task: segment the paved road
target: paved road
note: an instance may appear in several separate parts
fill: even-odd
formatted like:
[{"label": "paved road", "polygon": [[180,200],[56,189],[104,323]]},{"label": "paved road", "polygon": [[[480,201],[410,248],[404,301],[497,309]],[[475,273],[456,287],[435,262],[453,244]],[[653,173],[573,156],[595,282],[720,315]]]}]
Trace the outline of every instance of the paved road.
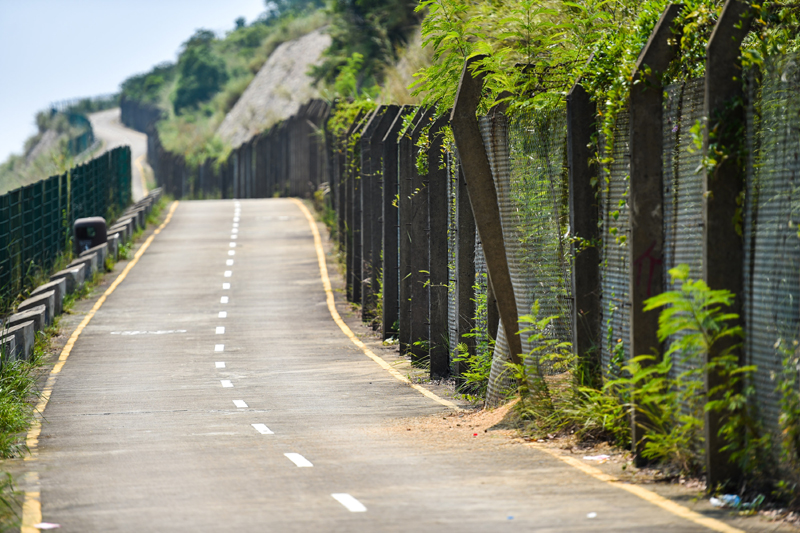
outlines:
[{"label": "paved road", "polygon": [[702,528],[588,476],[545,453],[522,446],[499,446],[485,438],[454,442],[424,432],[425,422],[447,414],[445,408],[396,380],[356,348],[335,325],[328,313],[309,225],[294,202],[285,199],[181,202],[172,220],[87,326],[60,374],[47,409],[35,468],[39,470],[43,520],[61,524],[64,532],[223,531],[366,531],[698,531]]},{"label": "paved road", "polygon": [[96,138],[104,142],[104,151],[110,150],[116,147],[126,145],[131,147],[132,173],[132,192],[134,201],[141,199],[146,193],[142,172],[143,167],[147,167],[146,157],[147,151],[147,135],[125,127],[120,121],[120,108],[115,108],[91,114],[88,117],[91,123]]}]

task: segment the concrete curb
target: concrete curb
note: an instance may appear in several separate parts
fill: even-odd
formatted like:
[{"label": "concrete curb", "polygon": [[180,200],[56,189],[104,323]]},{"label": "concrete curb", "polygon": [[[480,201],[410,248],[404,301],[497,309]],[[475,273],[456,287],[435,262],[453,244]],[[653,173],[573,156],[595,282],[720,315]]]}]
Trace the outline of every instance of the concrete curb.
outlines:
[{"label": "concrete curb", "polygon": [[98,271],[105,272],[105,259],[110,256],[116,261],[119,255],[119,248],[124,243],[130,242],[136,230],[145,228],[147,217],[162,194],[161,188],[152,190],[145,198],[128,208],[107,232],[107,242],[96,246],[83,252],[64,269],[51,275],[50,281],[35,288],[27,299],[18,305],[17,312],[0,322],[0,354],[7,359],[29,359],[33,349],[37,332],[52,324],[55,318],[63,312],[63,302],[66,295],[74,293],[82,287],[86,281]]}]

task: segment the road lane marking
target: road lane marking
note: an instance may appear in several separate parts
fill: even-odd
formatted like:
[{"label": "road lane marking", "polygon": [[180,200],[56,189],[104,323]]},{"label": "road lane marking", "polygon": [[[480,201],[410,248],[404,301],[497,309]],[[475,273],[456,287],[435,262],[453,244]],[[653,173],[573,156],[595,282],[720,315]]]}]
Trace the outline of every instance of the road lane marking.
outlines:
[{"label": "road lane marking", "polygon": [[324,290],[326,294],[327,307],[334,321],[351,342],[361,349],[363,353],[387,371],[396,379],[407,384],[425,396],[438,403],[456,411],[462,410],[455,403],[440,397],[434,393],[418,385],[413,383],[396,369],[375,354],[360,340],[356,336],[343,320],[336,309],[334,297],[327,269],[324,251],[318,229],[313,217],[306,207],[300,200],[294,198],[290,199],[296,203],[305,216],[311,229],[317,254],[318,262]]},{"label": "road lane marking", "polygon": [[366,512],[367,510],[365,506],[355,498],[349,494],[345,493],[334,493],[330,495],[335,499],[351,512]]},{"label": "road lane marking", "polygon": [[239,223],[238,222],[234,222],[233,225],[234,228],[238,228],[239,227]]},{"label": "road lane marking", "polygon": [[178,333],[186,333],[188,330],[159,330],[157,331],[120,331],[110,332],[110,334],[115,335],[121,335],[125,336],[136,335],[145,335],[143,334],[152,335],[158,335]]},{"label": "road lane marking", "polygon": [[225,296],[224,296],[220,298],[220,303],[223,304],[227,304],[229,301],[229,297]]},{"label": "road lane marking", "polygon": [[225,362],[215,362],[215,368],[226,368]]},{"label": "road lane marking", "polygon": [[224,272],[224,277],[231,277],[232,275],[232,271],[229,270]]},{"label": "road lane marking", "polygon": [[[34,413],[34,418],[26,436],[26,445],[30,454],[23,459],[27,461],[35,461],[38,457],[38,442],[41,432],[43,414],[47,406],[57,379],[57,375],[61,372],[75,344],[83,331],[108,298],[124,280],[152,243],[157,235],[166,227],[171,220],[179,204],[178,200],[174,201],[171,205],[163,223],[148,237],[135,254],[133,258],[100,297],[73,332],[62,350],[58,360],[51,371],[39,397]],[[30,491],[25,493],[25,498],[23,504],[21,533],[38,533],[38,529],[33,526],[42,522],[40,495],[39,491]]]},{"label": "road lane marking", "polygon": [[238,239],[238,235],[234,234],[233,234],[229,237],[234,240]]},{"label": "road lane marking", "polygon": [[230,241],[229,246],[232,248],[236,247],[236,243],[235,242],[231,242]]},{"label": "road lane marking", "polygon": [[302,454],[295,453],[285,453],[284,455],[290,460],[298,467],[313,467],[313,464],[301,455]]},{"label": "road lane marking", "polygon": [[251,426],[257,430],[260,433],[265,435],[274,434],[265,424],[258,423],[251,424]]},{"label": "road lane marking", "polygon": [[229,380],[220,380],[221,386],[224,388],[233,388],[233,385],[231,381]]},{"label": "road lane marking", "polygon": [[223,311],[220,311],[218,314],[218,318],[226,318],[227,316],[227,312]]},{"label": "road lane marking", "polygon": [[238,408],[246,408],[249,406],[242,400],[233,400],[234,405]]},{"label": "road lane marking", "polygon": [[223,326],[217,326],[215,332],[217,334],[224,334],[225,332],[225,327]]},{"label": "road lane marking", "polygon": [[234,260],[230,259],[226,260],[226,265],[228,266],[232,266],[234,264]]},{"label": "road lane marking", "polygon": [[229,256],[233,256],[235,255],[235,251],[233,250],[229,250],[228,253]]},{"label": "road lane marking", "polygon": [[232,230],[231,229],[233,235],[234,234],[238,234],[238,230],[236,226],[238,225],[234,224],[234,226]]},{"label": "road lane marking", "polygon": [[225,290],[229,290],[230,288],[230,283],[223,283],[222,285],[222,289]]},{"label": "road lane marking", "polygon": [[224,350],[224,344],[215,344],[215,352],[223,352]]},{"label": "road lane marking", "polygon": [[235,216],[233,219],[234,222],[237,223],[239,222],[239,216]]}]

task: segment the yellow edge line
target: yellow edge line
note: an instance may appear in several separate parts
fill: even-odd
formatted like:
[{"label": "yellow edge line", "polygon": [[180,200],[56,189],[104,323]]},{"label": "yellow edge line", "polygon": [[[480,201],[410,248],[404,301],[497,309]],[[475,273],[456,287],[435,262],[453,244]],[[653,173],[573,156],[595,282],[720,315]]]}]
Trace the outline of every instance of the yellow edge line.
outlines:
[{"label": "yellow edge line", "polygon": [[[677,516],[712,530],[722,533],[746,533],[741,530],[728,525],[716,519],[704,516],[638,485],[623,483],[598,469],[584,463],[577,459],[559,454],[555,451],[539,446],[532,446],[601,481],[608,483],[615,487],[625,490],[652,504],[665,510]],[[418,385],[412,383],[398,371],[372,352],[364,343],[359,340],[342,319],[335,307],[334,299],[320,236],[313,217],[305,205],[297,199],[292,199],[299,207],[308,221],[313,235],[322,280],[327,299],[327,306],[334,321],[348,338],[370,358],[377,363],[399,381],[406,383],[426,396],[439,403],[456,410],[461,410],[454,403],[444,399]]]},{"label": "yellow edge line", "polygon": [[407,384],[425,396],[438,403],[454,410],[462,410],[456,404],[440,397],[434,393],[414,383],[373,352],[361,341],[357,337],[342,319],[335,307],[335,302],[325,259],[325,255],[320,236],[315,220],[305,205],[299,199],[291,199],[298,205],[308,221],[313,236],[324,290],[326,294],[327,306],[334,321],[348,338],[367,356],[392,375],[396,379]]},{"label": "yellow edge line", "polygon": [[140,172],[140,179],[142,187],[143,196],[147,196],[148,190],[146,184],[146,179],[144,169],[142,163],[143,158],[144,159],[145,155],[141,155],[140,157],[135,160],[135,163],[138,168]]},{"label": "yellow edge line", "polygon": [[[30,429],[27,433],[26,444],[30,452],[29,456],[25,457],[25,461],[32,461],[36,459],[36,451],[42,426],[41,421],[54,387],[57,376],[61,371],[75,344],[82,332],[89,323],[106,300],[126,277],[152,243],[154,239],[166,226],[170,221],[178,205],[179,201],[174,201],[171,206],[164,221],[148,238],[142,245],[128,264],[98,300],[73,332],[63,349],[56,363],[50,373],[35,409],[35,417]],[[40,495],[39,491],[26,492],[23,507],[21,533],[39,533],[38,529],[32,526],[42,521]]]},{"label": "yellow edge line", "polygon": [[745,533],[744,531],[733,527],[721,521],[700,514],[659,495],[639,485],[620,482],[618,479],[594,467],[584,463],[579,459],[561,454],[556,451],[543,446],[531,445],[535,449],[542,451],[598,480],[606,483],[635,495],[651,504],[677,516],[714,531],[722,533]]}]

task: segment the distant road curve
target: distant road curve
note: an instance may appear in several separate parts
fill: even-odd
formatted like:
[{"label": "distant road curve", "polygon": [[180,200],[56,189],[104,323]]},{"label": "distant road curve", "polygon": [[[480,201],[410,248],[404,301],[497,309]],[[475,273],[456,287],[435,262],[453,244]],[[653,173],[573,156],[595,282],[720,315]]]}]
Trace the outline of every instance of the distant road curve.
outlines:
[{"label": "distant road curve", "polygon": [[131,146],[132,174],[132,190],[133,200],[136,201],[148,194],[143,171],[145,167],[149,169],[146,159],[147,149],[147,135],[128,128],[120,122],[120,108],[115,108],[87,115],[93,127],[95,137],[103,142],[103,151],[107,151],[119,146]]}]

